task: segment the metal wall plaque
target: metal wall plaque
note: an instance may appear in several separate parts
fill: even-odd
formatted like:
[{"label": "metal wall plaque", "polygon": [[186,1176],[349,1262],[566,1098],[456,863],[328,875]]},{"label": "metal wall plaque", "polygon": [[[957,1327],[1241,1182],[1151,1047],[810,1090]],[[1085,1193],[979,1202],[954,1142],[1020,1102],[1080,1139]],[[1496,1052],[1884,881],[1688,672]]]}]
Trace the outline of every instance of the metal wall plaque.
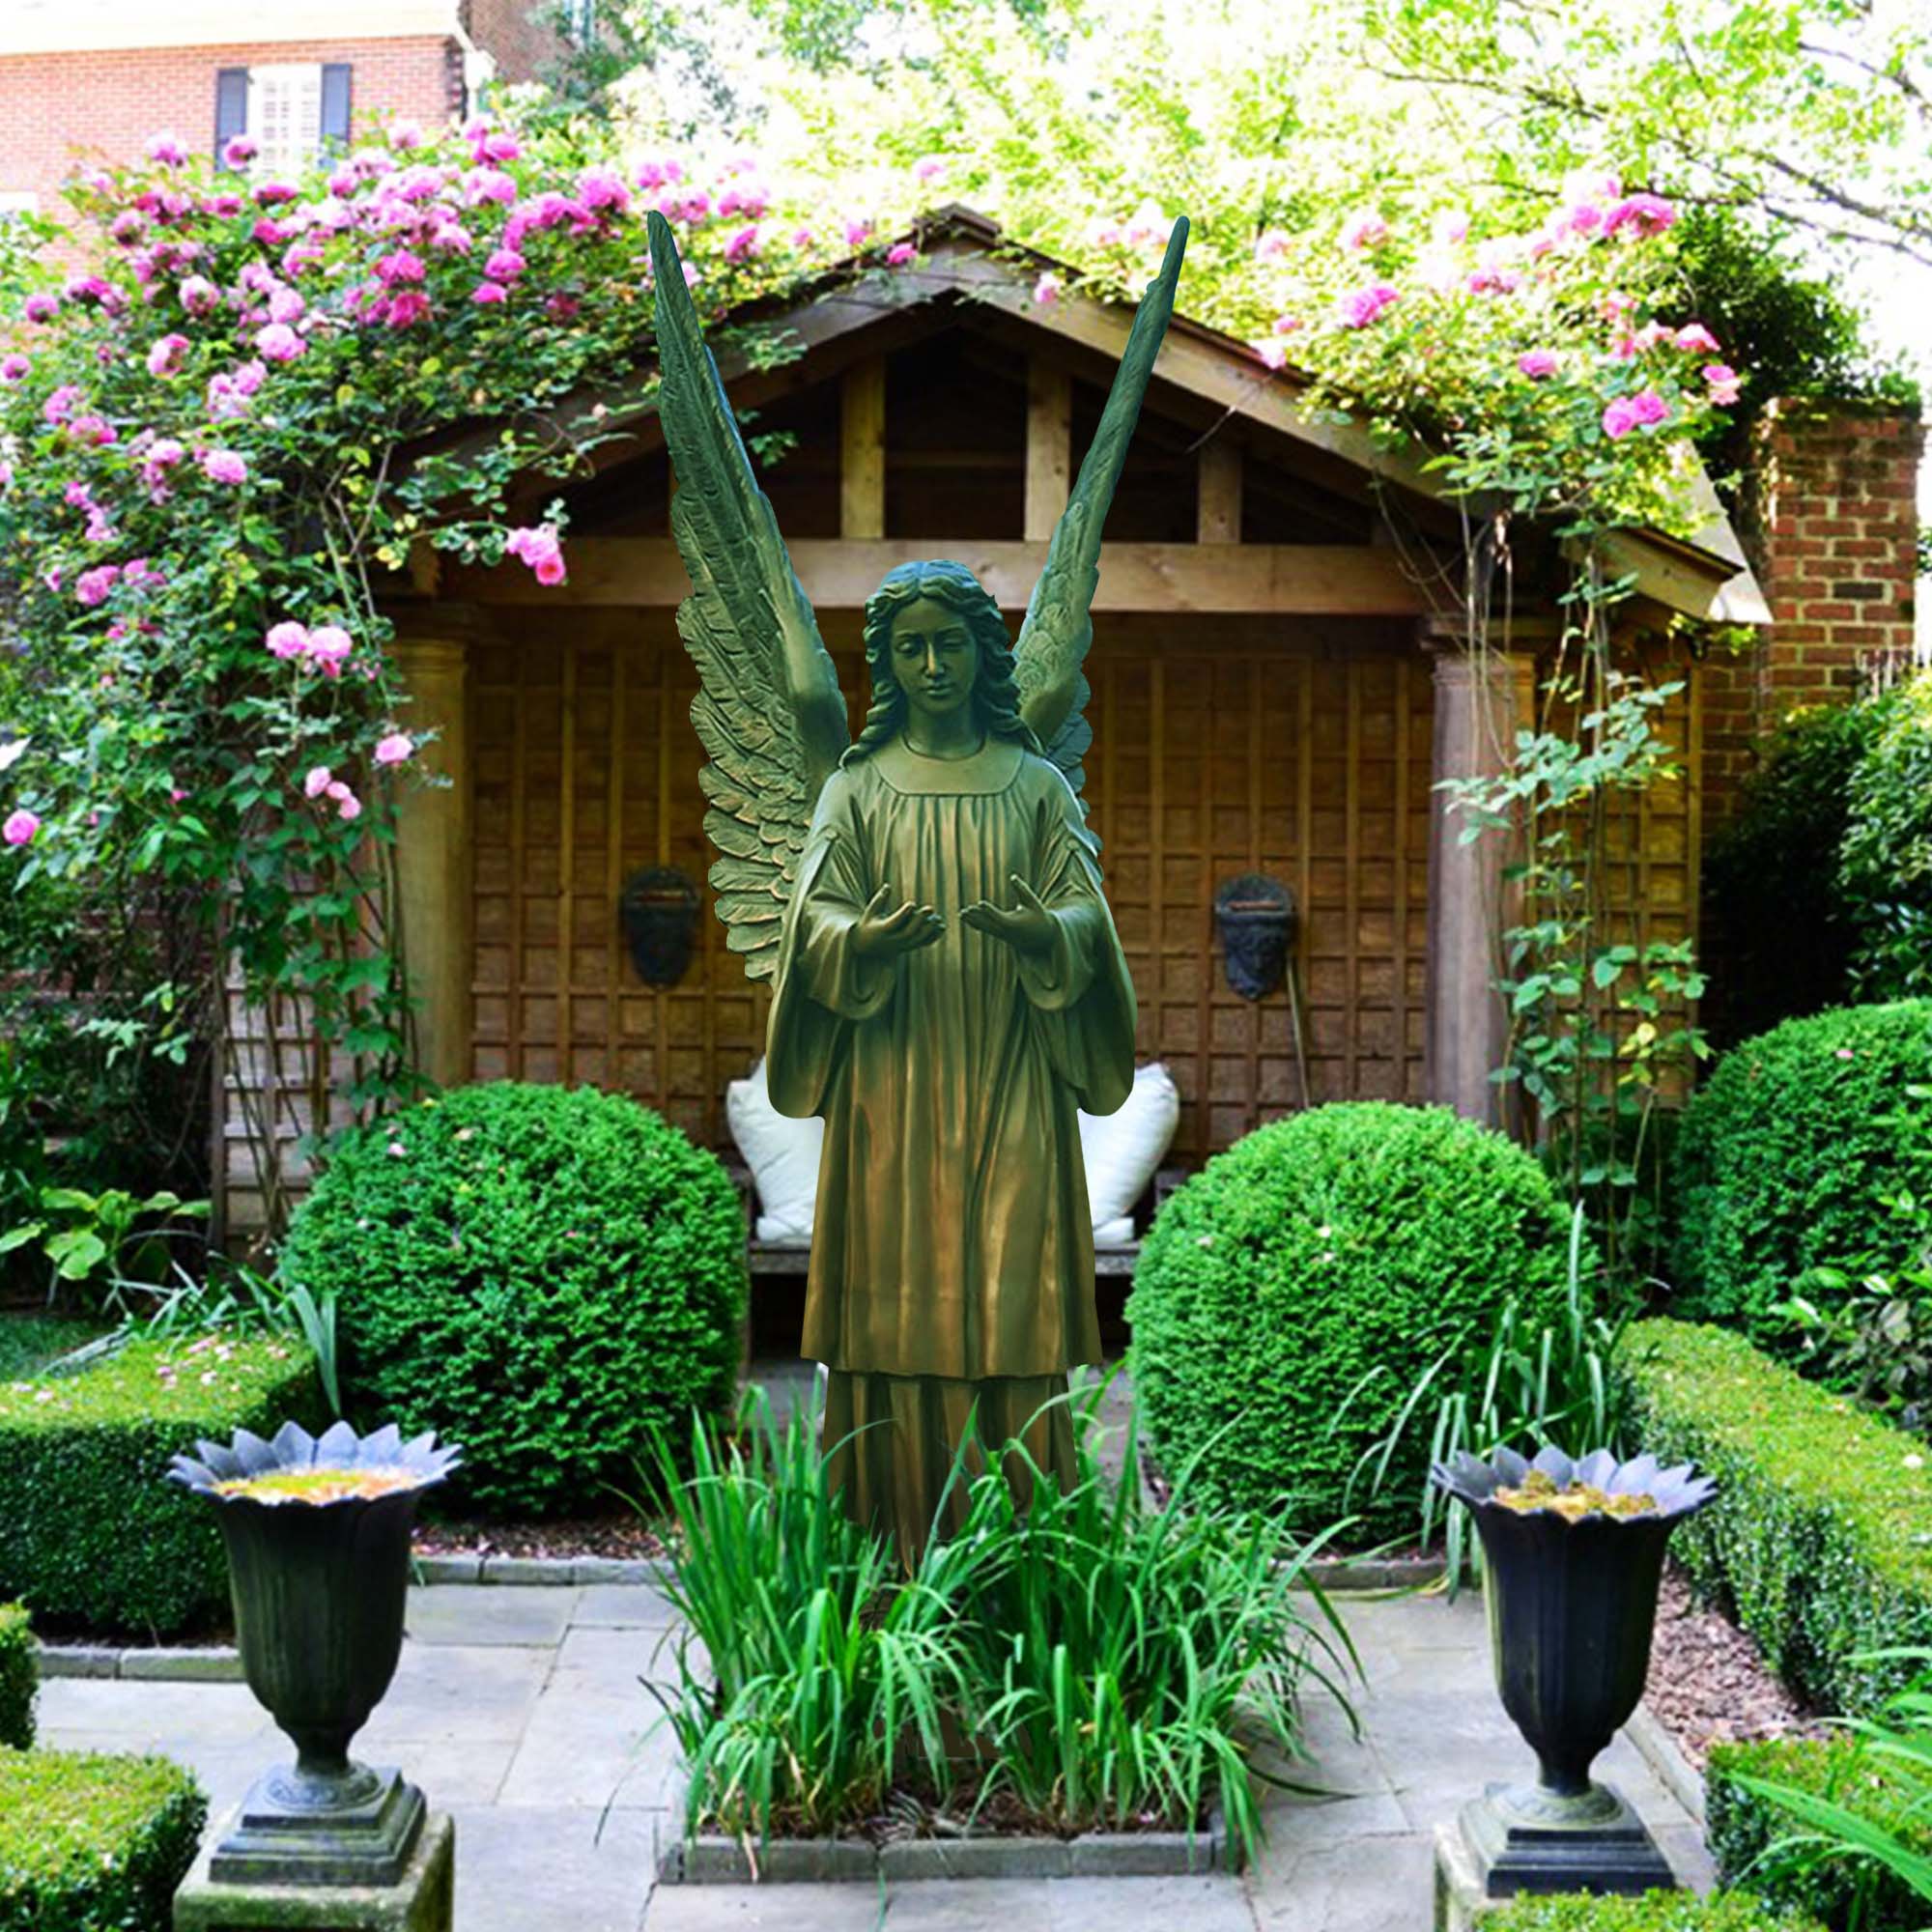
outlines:
[{"label": "metal wall plaque", "polygon": [[619,898],[619,921],[636,969],[644,983],[657,988],[673,984],[683,977],[691,960],[701,898],[696,883],[677,867],[654,867],[636,871],[625,883]]},{"label": "metal wall plaque", "polygon": [[1286,977],[1294,936],[1295,907],[1291,888],[1265,875],[1248,874],[1227,880],[1217,889],[1213,903],[1214,923],[1223,949],[1226,975],[1231,987],[1243,997],[1255,1002],[1277,990]]}]

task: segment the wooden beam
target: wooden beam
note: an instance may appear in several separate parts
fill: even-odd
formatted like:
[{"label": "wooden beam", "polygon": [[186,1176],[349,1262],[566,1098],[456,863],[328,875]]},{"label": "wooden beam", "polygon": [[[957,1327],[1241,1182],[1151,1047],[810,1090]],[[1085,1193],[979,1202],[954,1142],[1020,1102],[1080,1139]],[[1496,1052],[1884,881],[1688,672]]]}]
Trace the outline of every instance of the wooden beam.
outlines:
[{"label": "wooden beam", "polygon": [[1024,537],[1029,542],[1048,542],[1069,497],[1071,475],[1071,379],[1065,370],[1034,356],[1028,360],[1028,402],[1024,516]]},{"label": "wooden beam", "polygon": [[1197,487],[1198,493],[1197,540],[1204,544],[1238,544],[1240,537],[1242,507],[1242,453],[1239,445],[1227,436],[1216,436],[1202,444],[1198,456]]},{"label": "wooden beam", "polygon": [[[1095,611],[1353,615],[1425,615],[1433,609],[1426,586],[1415,582],[1391,551],[1365,545],[1216,545],[1116,543],[1103,548]],[[568,582],[545,588],[521,565],[453,567],[446,572],[444,594],[482,605],[673,607],[690,593],[690,582],[674,544],[665,538],[583,537],[567,542]],[[927,539],[796,540],[788,548],[806,593],[822,609],[860,609],[889,569],[899,563],[942,554],[961,561],[1009,611],[1024,609],[1046,560],[1046,542]]]},{"label": "wooden beam", "polygon": [[886,364],[884,356],[872,356],[847,370],[841,382],[840,531],[845,539],[877,539],[885,535],[885,418]]}]

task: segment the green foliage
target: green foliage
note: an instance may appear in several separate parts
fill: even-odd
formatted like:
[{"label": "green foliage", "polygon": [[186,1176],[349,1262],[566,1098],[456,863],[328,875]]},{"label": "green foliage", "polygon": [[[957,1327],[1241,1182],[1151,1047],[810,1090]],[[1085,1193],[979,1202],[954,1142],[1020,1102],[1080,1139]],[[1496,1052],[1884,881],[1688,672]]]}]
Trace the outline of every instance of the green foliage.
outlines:
[{"label": "green foliage", "polygon": [[237,1427],[268,1435],[290,1417],[315,1427],[322,1421],[313,1363],[298,1344],[207,1337],[181,1346],[137,1339],[75,1375],[0,1383],[0,1491],[9,1500],[0,1518],[0,1595],[24,1597],[38,1618],[82,1624],[101,1632],[172,1634],[218,1612],[228,1602],[227,1569],[213,1513],[163,1477],[171,1457],[205,1437],[225,1440]]},{"label": "green foliage", "polygon": [[1719,989],[1727,1038],[1747,1038],[1781,1021],[1846,1002],[1854,934],[1839,881],[1839,852],[1850,822],[1853,779],[1893,701],[1889,696],[1801,710],[1785,721],[1764,748],[1760,762],[1744,787],[1737,814],[1712,842],[1705,863],[1706,889],[1724,950],[1725,969]]},{"label": "green foliage", "polygon": [[1558,1160],[1567,1198],[1590,1204],[1613,1265],[1655,1238],[1642,1190],[1661,1093],[1708,1052],[1690,1010],[1705,986],[1689,939],[1632,942],[1607,902],[1611,810],[1679,769],[1654,721],[1682,684],[1648,685],[1612,667],[1607,613],[1616,593],[1588,570],[1574,598],[1582,615],[1546,687],[1542,729],[1520,732],[1507,770],[1493,777],[1445,781],[1440,788],[1463,818],[1463,842],[1483,837],[1523,839],[1527,856],[1513,868],[1521,897],[1522,919],[1503,932],[1504,970],[1497,982],[1511,1009],[1508,1059],[1492,1076],[1534,1106],[1536,1129]]},{"label": "green foliage", "polygon": [[[1824,1848],[1826,1828],[1812,1807],[1820,1804],[1852,1814],[1866,1829],[1890,1838],[1909,1855],[1932,1861],[1932,1812],[1926,1808],[1924,1787],[1904,1776],[1903,1768],[1854,1733],[1824,1740],[1783,1740],[1713,1746],[1706,1771],[1706,1840],[1722,1882],[1749,1884],[1791,1911],[1805,1913],[1834,1932],[1917,1932],[1926,1918],[1924,1898],[1880,1862],[1810,1856]],[[1792,1833],[1807,1827],[1811,1844],[1791,1846]],[[1813,1815],[1790,1808],[1791,1797]]]},{"label": "green foliage", "polygon": [[891,1804],[977,1807],[999,1795],[1058,1833],[1116,1827],[1151,1814],[1189,1832],[1217,1804],[1234,1838],[1251,1854],[1259,1833],[1257,1747],[1296,1755],[1296,1689],[1317,1682],[1341,1696],[1337,1676],[1354,1655],[1319,1589],[1305,1596],[1310,1547],[1293,1548],[1269,1517],[1179,1507],[1145,1510],[1135,1482],[1106,1485],[1080,1426],[1076,1481],[1067,1492],[1034,1469],[1030,1507],[1021,1511],[998,1463],[969,1478],[963,1450],[952,1480],[969,1485],[967,1520],[957,1534],[930,1545],[907,1578],[886,1539],[854,1524],[832,1493],[810,1418],[797,1415],[781,1431],[766,1408],[722,1452],[701,1428],[694,1431],[689,1482],[665,1445],[656,1460],[678,1524],[668,1594],[686,1618],[675,1638],[676,1684],[658,1694],[691,1771],[685,1824],[754,1835],[854,1828]]},{"label": "green foliage", "polygon": [[56,1358],[98,1340],[103,1331],[99,1323],[71,1317],[0,1313],[0,1384],[35,1373]]},{"label": "green foliage", "polygon": [[[1911,1264],[1918,1245],[1913,1225],[1889,1205],[1901,1194],[1932,1202],[1932,999],[1836,1009],[1784,1023],[1726,1054],[1685,1111],[1674,1155],[1676,1313],[1743,1327],[1767,1348],[1794,1352],[1800,1341],[1778,1308],[1816,1267],[1889,1271]],[[1804,1292],[1829,1308],[1829,1294],[1814,1274]]]},{"label": "green foliage", "polygon": [[1739,10],[1720,0],[1683,0],[1667,12],[1636,18],[1609,0],[1379,0],[1368,10],[1369,66],[1383,78],[1416,82],[1517,180],[1547,180],[1580,162],[1605,163],[1697,202],[1745,211],[1770,224],[1932,262],[1932,89],[1927,86],[1928,36],[1921,14],[1823,0],[1789,0]]},{"label": "green foliage", "polygon": [[1890,1646],[1932,1641],[1932,1548],[1923,1536],[1932,1503],[1932,1460],[1921,1442],[1769,1358],[1733,1331],[1660,1319],[1637,1323],[1626,1337],[1618,1361],[1630,1380],[1637,1438],[1663,1462],[1694,1461],[1719,1485],[1715,1501],[1679,1526],[1671,1548],[1701,1591],[1724,1605],[1792,1690],[1820,1708],[1859,1716],[1872,1711],[1910,1677],[1894,1660],[1866,1658]]},{"label": "green foliage", "polygon": [[1636,1896],[1574,1893],[1520,1896],[1484,1918],[1485,1932],[1822,1932],[1811,1920],[1789,1916],[1747,1890],[1722,1890],[1704,1897],[1682,1890],[1659,1890]]},{"label": "green foliage", "polygon": [[38,1646],[30,1623],[27,1607],[23,1603],[0,1603],[0,1747],[28,1748],[35,1740],[35,1706],[38,1690]]},{"label": "green foliage", "polygon": [[338,1307],[346,1403],[364,1426],[392,1419],[412,1432],[432,1428],[467,1451],[451,1490],[489,1508],[540,1514],[571,1508],[632,1468],[659,1424],[681,1426],[687,1409],[721,1410],[732,1397],[747,1292],[743,1208],[720,1162],[661,1119],[624,1095],[505,1082],[469,1086],[337,1139],[317,1186],[293,1220],[282,1270],[287,1281]]},{"label": "green foliage", "polygon": [[1879,1000],[1932,994],[1932,672],[1919,672],[1878,709],[1874,730],[1850,778],[1848,821],[1841,850],[1839,888],[1852,936],[1851,977],[1858,998]]},{"label": "green foliage", "polygon": [[207,1801],[192,1775],[163,1758],[34,1750],[23,1752],[0,1751],[0,1932],[169,1932],[173,1894],[193,1861],[207,1814]]},{"label": "green foliage", "polygon": [[161,1190],[142,1200],[125,1189],[107,1188],[96,1193],[73,1187],[44,1187],[40,1190],[39,1208],[59,1219],[19,1221],[0,1234],[0,1256],[36,1244],[51,1269],[54,1283],[94,1312],[118,1313],[128,1290],[150,1284],[164,1274],[168,1265],[166,1236],[175,1230],[144,1223],[178,1221],[200,1223],[210,1211],[207,1201],[185,1202],[171,1190]]},{"label": "green foliage", "polygon": [[1910,1194],[1888,1197],[1893,1218],[1903,1224],[1900,1237],[1915,1248],[1910,1264],[1887,1271],[1877,1267],[1813,1268],[1800,1284],[1830,1298],[1824,1305],[1806,1293],[1794,1296],[1785,1309],[1804,1331],[1806,1369],[1915,1431],[1932,1429],[1932,1213]]},{"label": "green foliage", "polygon": [[[1534,1321],[1516,1296],[1506,1302],[1490,1331],[1436,1358],[1415,1381],[1387,1435],[1364,1454],[1355,1476],[1366,1476],[1368,1494],[1379,1495],[1406,1441],[1429,1425],[1425,1468],[1466,1452],[1488,1460],[1505,1446],[1529,1456],[1550,1445],[1577,1459],[1605,1447],[1620,1458],[1629,1453],[1628,1387],[1613,1370],[1614,1355],[1636,1304],[1605,1293],[1587,1241],[1583,1206],[1573,1208],[1563,1310],[1558,1319]],[[1478,1549],[1468,1511],[1456,1507],[1425,1475],[1420,1487],[1420,1543],[1431,1548],[1445,1534],[1451,1598],[1475,1567]]]},{"label": "green foliage", "polygon": [[268,1274],[217,1256],[199,1279],[177,1267],[173,1284],[160,1290],[123,1321],[121,1333],[179,1343],[204,1335],[298,1338],[313,1358],[321,1387],[332,1416],[343,1415],[336,1300],[333,1290],[316,1295],[304,1285],[289,1280],[281,1268]]},{"label": "green foliage", "polygon": [[[1168,1200],[1142,1248],[1129,1305],[1135,1392],[1166,1468],[1198,1464],[1198,1492],[1207,1501],[1286,1511],[1291,1527],[1313,1532],[1339,1516],[1356,1463],[1387,1435],[1428,1367],[1484,1338],[1513,1300],[1529,1327],[1562,1320],[1568,1227],[1547,1177],[1530,1154],[1444,1110],[1359,1103],[1324,1106],[1259,1129],[1217,1157]],[[1382,1494],[1363,1508],[1364,1541],[1405,1529],[1424,1474],[1426,1445],[1414,1432],[1387,1463]]]}]

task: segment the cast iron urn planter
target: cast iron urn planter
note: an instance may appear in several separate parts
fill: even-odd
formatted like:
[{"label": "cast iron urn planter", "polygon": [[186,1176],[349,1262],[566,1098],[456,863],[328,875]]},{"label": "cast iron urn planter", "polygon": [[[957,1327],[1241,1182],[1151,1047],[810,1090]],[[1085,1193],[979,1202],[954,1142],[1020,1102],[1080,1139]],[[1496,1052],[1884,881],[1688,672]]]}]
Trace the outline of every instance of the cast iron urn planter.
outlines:
[{"label": "cast iron urn planter", "polygon": [[[1675,1884],[1667,1864],[1627,1801],[1613,1787],[1592,1781],[1590,1766],[1635,1709],[1646,1680],[1662,1561],[1673,1526],[1712,1498],[1715,1485],[1688,1464],[1665,1469],[1648,1455],[1621,1464],[1605,1450],[1576,1461],[1549,1447],[1530,1461],[1504,1449],[1490,1463],[1465,1453],[1431,1469],[1434,1483],[1470,1508],[1482,1542],[1493,1663],[1502,1704],[1539,1759],[1535,1785],[1494,1785],[1464,1808],[1460,1825],[1490,1896],[1570,1889],[1630,1893]],[[1594,1505],[1575,1494],[1584,1485],[1604,1499]]]},{"label": "cast iron urn planter", "polygon": [[393,1425],[364,1437],[339,1422],[318,1439],[291,1421],[269,1441],[241,1430],[227,1446],[199,1441],[197,1458],[177,1455],[168,1475],[215,1505],[229,1562],[238,1642],[247,1684],[296,1747],[296,1761],[259,1778],[213,1857],[211,1877],[224,1883],[388,1887],[401,1879],[424,1822],[424,1796],[395,1770],[373,1770],[350,1759],[349,1745],[387,1690],[400,1659],[414,1512],[422,1491],[441,1481],[460,1459],[454,1446],[438,1447],[431,1433],[405,1443]]}]

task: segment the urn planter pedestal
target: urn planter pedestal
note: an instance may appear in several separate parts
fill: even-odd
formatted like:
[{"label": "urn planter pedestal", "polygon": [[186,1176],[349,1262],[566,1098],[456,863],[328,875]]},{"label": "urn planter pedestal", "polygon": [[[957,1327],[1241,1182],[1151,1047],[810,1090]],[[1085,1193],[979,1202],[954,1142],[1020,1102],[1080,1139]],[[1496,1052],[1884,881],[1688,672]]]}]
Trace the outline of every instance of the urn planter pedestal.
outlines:
[{"label": "urn planter pedestal", "polygon": [[[1577,1462],[1547,1449],[1532,1463],[1505,1450],[1490,1464],[1465,1455],[1433,1472],[1437,1484],[1472,1509],[1481,1540],[1492,1658],[1500,1699],[1538,1760],[1534,1782],[1493,1783],[1463,1808],[1454,1831],[1438,1838],[1438,1924],[1467,1922],[1479,1902],[1557,1891],[1634,1893],[1676,1885],[1674,1874],[1634,1810],[1615,1787],[1592,1779],[1591,1765],[1637,1707],[1646,1679],[1662,1561],[1672,1527],[1710,1498],[1714,1485],[1686,1466],[1664,1470],[1647,1457],[1620,1465],[1605,1451]],[[1648,1499],[1626,1515],[1597,1510],[1571,1518],[1548,1506],[1514,1507],[1496,1498],[1498,1489],[1518,1490],[1537,1475],[1559,1491],[1580,1483],[1614,1498]]]},{"label": "urn planter pedestal", "polygon": [[[238,1647],[246,1683],[295,1747],[294,1762],[265,1772],[206,1851],[177,1903],[176,1926],[279,1925],[418,1928],[447,1923],[448,1906],[436,1911],[433,1898],[449,1892],[450,1827],[441,1819],[427,1844],[424,1794],[394,1768],[374,1769],[351,1759],[349,1747],[389,1687],[401,1655],[414,1512],[422,1490],[441,1480],[458,1457],[428,1435],[406,1444],[393,1427],[362,1438],[340,1423],[317,1439],[291,1422],[269,1442],[242,1431],[226,1446],[202,1441],[196,1458],[177,1457],[170,1476],[214,1504],[229,1561]],[[266,1916],[260,1901],[279,1897],[277,1916]]]}]

